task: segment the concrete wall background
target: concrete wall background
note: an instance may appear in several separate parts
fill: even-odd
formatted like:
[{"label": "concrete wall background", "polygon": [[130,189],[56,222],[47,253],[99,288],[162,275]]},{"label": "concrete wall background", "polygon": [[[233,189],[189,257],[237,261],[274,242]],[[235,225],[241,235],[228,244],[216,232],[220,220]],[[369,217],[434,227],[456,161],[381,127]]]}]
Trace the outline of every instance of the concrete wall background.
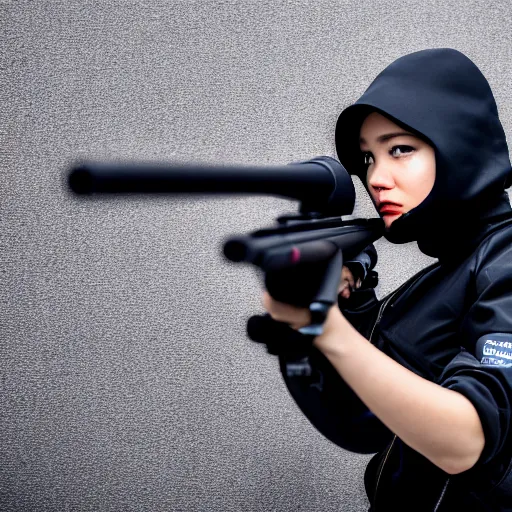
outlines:
[{"label": "concrete wall background", "polygon": [[[48,1],[1,1],[0,262],[0,509],[7,511],[350,511],[368,509],[362,478],[368,457],[345,452],[324,439],[299,412],[283,385],[275,359],[245,337],[245,319],[261,311],[261,279],[252,268],[230,265],[220,257],[223,238],[273,224],[275,216],[296,210],[296,203],[276,198],[109,200],[77,201],[62,188],[61,174],[78,158],[282,164],[323,154],[334,156],[334,125],[340,110],[358,98],[378,72],[400,55],[430,47],[455,47],[474,60],[492,84],[506,133],[512,130],[512,59],[510,2],[464,1],[267,1],[62,0]],[[430,262],[414,245],[396,246],[378,241],[381,297]],[[357,215],[373,216],[373,208],[358,186]]]}]

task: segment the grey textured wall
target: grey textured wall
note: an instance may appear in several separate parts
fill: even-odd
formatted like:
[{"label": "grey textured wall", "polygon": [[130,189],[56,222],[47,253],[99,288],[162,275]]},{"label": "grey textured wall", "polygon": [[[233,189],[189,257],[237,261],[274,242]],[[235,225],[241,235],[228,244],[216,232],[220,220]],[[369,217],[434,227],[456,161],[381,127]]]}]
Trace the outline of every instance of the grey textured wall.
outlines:
[{"label": "grey textured wall", "polygon": [[[376,1],[344,0],[184,1],[5,0],[1,2],[1,41],[0,324],[0,509],[4,511],[362,511],[368,509],[362,479],[368,457],[341,451],[320,435],[299,412],[282,383],[275,359],[245,337],[245,320],[261,310],[261,277],[250,267],[228,265],[219,254],[224,237],[274,223],[275,216],[297,209],[294,202],[273,198],[111,200],[78,201],[63,190],[60,176],[76,158],[93,158],[279,164],[334,152],[334,126],[338,113],[357,98],[384,66],[403,54],[430,47],[452,47],[463,51],[479,65],[493,87],[507,134],[512,130],[512,58],[510,1],[466,0]],[[394,246],[378,241],[382,296],[429,262],[414,245]],[[355,214],[374,215],[369,201],[361,193]]]}]

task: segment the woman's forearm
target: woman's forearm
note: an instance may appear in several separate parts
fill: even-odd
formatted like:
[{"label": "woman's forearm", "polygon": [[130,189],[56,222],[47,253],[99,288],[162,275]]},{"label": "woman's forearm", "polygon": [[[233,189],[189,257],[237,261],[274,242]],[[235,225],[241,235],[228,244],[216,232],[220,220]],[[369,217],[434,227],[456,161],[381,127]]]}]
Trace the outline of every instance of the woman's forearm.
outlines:
[{"label": "woman's forearm", "polygon": [[337,316],[329,322],[330,330],[315,339],[315,346],[321,350],[342,377],[371,411],[393,432],[408,445],[423,455],[433,463],[450,474],[460,473],[472,467],[478,460],[483,449],[485,441],[480,419],[472,403],[460,393],[444,388],[417,375],[399,364],[375,347],[355,330],[342,315],[333,308],[332,313]]}]

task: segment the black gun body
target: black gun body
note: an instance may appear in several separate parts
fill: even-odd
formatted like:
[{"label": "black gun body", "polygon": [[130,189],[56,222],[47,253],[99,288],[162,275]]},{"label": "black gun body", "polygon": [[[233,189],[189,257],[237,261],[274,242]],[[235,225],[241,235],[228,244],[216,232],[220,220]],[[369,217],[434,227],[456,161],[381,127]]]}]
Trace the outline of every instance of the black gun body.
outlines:
[{"label": "black gun body", "polygon": [[340,216],[352,214],[355,201],[355,190],[350,176],[338,161],[330,157],[323,156],[307,161],[276,167],[173,165],[154,163],[108,163],[84,162],[72,169],[68,177],[68,184],[72,191],[80,195],[103,194],[233,194],[274,195],[300,200],[300,215],[278,218],[280,226],[257,231],[247,236],[232,237],[224,245],[224,255],[233,262],[246,262],[256,265],[265,272],[265,283],[272,296],[278,300],[311,308],[312,324],[302,329],[302,333],[318,335],[322,332],[322,325],[328,310],[336,301],[343,260],[355,256],[371,243],[383,235],[384,225],[381,219],[360,220],[344,222]]},{"label": "black gun body", "polygon": [[258,266],[265,271],[273,271],[290,266],[307,263],[322,262],[331,257],[338,249],[342,250],[345,259],[349,259],[357,255],[366,247],[382,235],[382,221],[378,219],[372,219],[354,224],[338,220],[338,226],[304,231],[286,232],[281,229],[257,231],[253,234],[229,239],[224,246],[224,255],[233,262],[247,262]]}]

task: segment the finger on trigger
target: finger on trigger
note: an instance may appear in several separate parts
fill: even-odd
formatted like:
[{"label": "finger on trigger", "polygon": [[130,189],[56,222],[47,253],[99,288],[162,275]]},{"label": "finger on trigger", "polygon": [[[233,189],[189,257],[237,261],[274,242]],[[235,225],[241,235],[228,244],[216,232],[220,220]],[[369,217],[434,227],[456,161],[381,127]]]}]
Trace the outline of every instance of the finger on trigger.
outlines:
[{"label": "finger on trigger", "polygon": [[338,288],[338,294],[342,293],[347,288],[349,284],[346,278],[344,278],[341,282]]}]

